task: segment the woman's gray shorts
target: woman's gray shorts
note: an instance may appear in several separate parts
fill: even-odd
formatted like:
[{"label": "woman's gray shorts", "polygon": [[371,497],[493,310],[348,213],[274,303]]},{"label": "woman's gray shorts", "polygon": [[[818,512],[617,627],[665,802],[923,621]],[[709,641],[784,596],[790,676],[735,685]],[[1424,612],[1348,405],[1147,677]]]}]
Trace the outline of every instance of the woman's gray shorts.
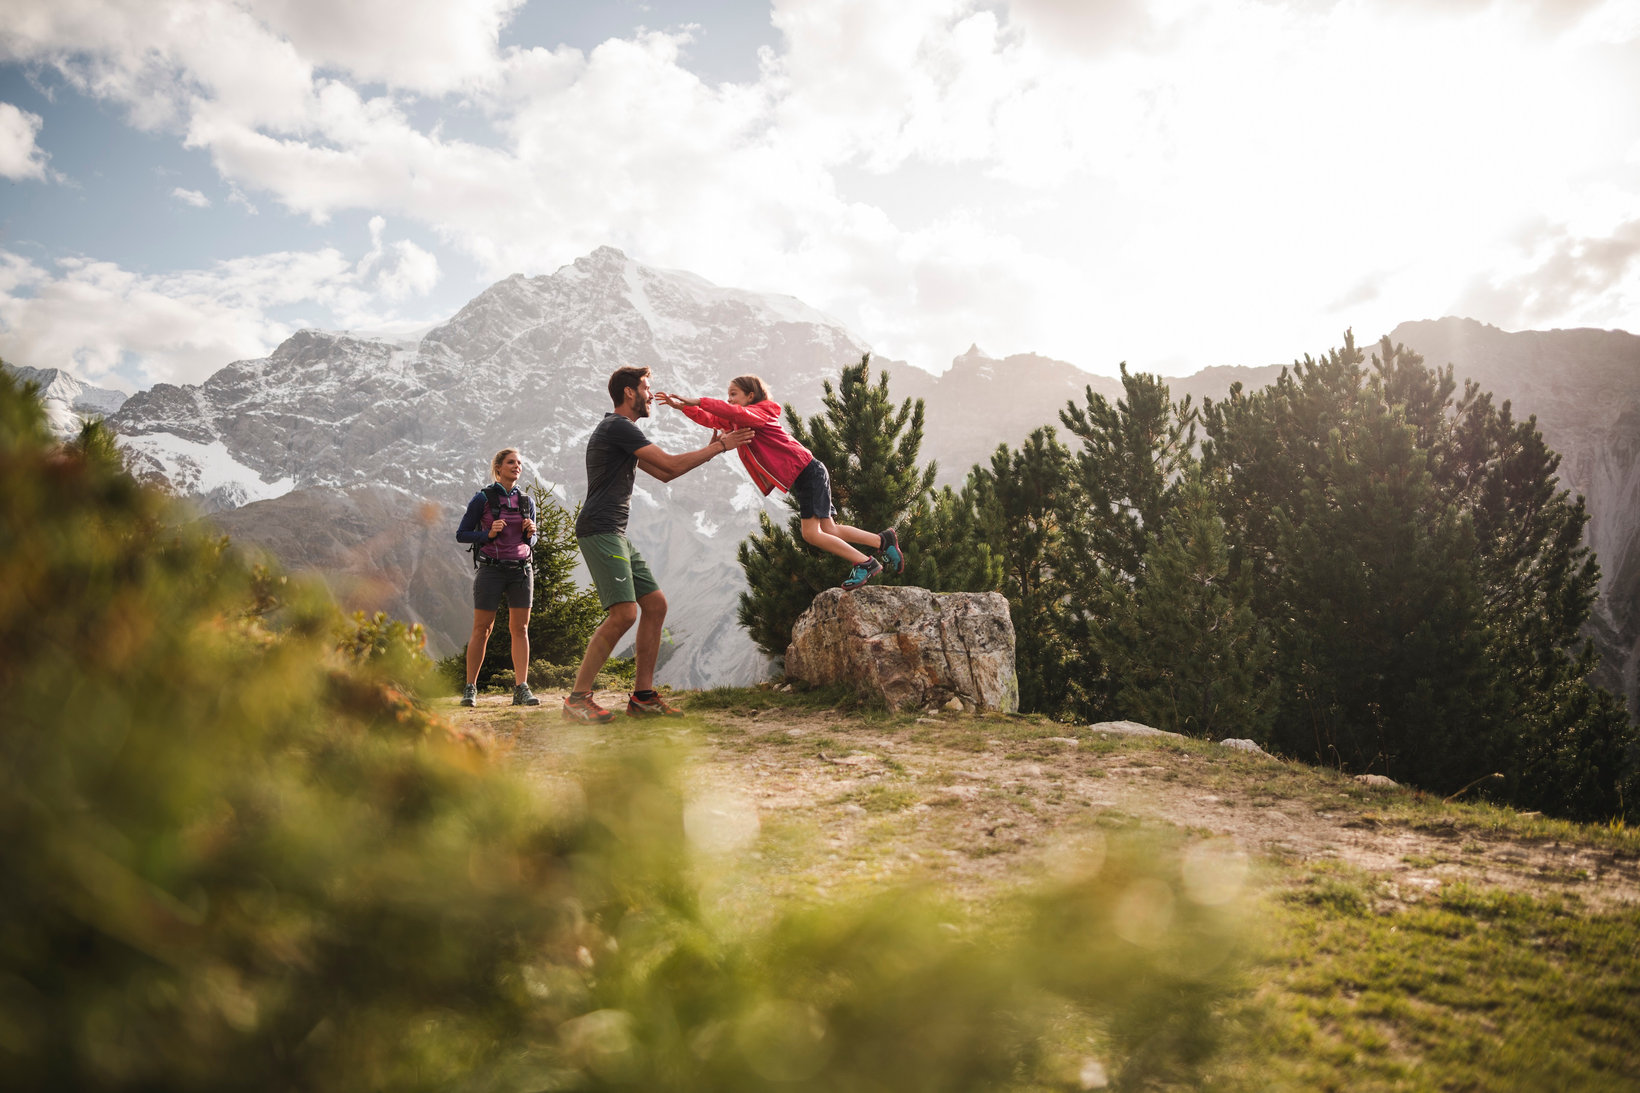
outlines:
[{"label": "woman's gray shorts", "polygon": [[531,608],[533,592],[532,568],[528,565],[514,567],[481,564],[477,568],[473,585],[473,606],[476,611],[493,611],[498,609],[504,595],[509,609]]}]

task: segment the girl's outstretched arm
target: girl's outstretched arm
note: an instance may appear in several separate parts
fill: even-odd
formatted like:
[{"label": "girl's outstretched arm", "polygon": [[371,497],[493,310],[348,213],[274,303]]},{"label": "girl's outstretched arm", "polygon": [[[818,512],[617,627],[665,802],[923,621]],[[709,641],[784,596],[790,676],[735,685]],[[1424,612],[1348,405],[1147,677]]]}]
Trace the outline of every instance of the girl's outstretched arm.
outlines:
[{"label": "girl's outstretched arm", "polygon": [[738,405],[719,399],[708,397],[702,397],[695,401],[702,411],[709,413],[724,421],[731,423],[729,427],[756,427],[769,425],[769,419],[765,416]]},{"label": "girl's outstretched arm", "polygon": [[717,430],[730,430],[737,427],[734,422],[699,407],[700,399],[692,399],[666,392],[655,392],[655,397],[669,406],[679,410],[696,423]]}]

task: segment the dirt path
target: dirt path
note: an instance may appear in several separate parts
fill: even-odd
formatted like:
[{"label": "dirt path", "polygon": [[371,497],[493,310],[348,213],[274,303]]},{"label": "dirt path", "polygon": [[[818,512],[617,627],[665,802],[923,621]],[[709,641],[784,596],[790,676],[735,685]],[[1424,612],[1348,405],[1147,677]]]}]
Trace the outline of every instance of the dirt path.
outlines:
[{"label": "dirt path", "polygon": [[1362,870],[1377,879],[1375,899],[1387,910],[1459,883],[1572,899],[1593,910],[1640,902],[1640,862],[1634,840],[1491,809],[1452,807],[1403,789],[1376,789],[1327,771],[1163,734],[1124,732],[1124,724],[1072,728],[1023,719],[955,717],[861,720],[832,712],[773,708],[710,710],[672,726],[618,721],[600,730],[566,723],[558,715],[560,695],[543,693],[543,707],[526,711],[485,703],[476,711],[453,710],[457,720],[493,734],[524,768],[547,780],[560,778],[583,757],[637,732],[675,737],[696,747],[688,779],[691,835],[711,846],[745,848],[760,833],[767,844],[784,832],[802,832],[817,848],[774,869],[794,892],[823,893],[836,886],[924,878],[950,884],[957,895],[980,895],[1000,880],[1039,870],[1055,846],[1114,828],[1165,823],[1258,860]]}]

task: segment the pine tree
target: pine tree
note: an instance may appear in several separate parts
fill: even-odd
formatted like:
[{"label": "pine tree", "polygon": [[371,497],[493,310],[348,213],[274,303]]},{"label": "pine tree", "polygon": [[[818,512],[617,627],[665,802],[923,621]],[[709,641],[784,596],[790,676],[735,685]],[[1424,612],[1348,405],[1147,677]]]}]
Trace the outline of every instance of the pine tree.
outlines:
[{"label": "pine tree", "polygon": [[1202,419],[1206,435],[1200,452],[1207,480],[1214,484],[1219,512],[1226,519],[1232,566],[1245,566],[1252,579],[1253,607],[1260,618],[1274,620],[1283,614],[1277,584],[1282,567],[1277,545],[1282,523],[1302,523],[1311,494],[1305,492],[1328,456],[1332,431],[1353,417],[1363,394],[1365,356],[1354,345],[1353,335],[1346,331],[1343,347],[1318,360],[1305,356],[1265,389],[1245,394],[1237,383],[1226,400],[1204,404]]},{"label": "pine tree", "polygon": [[1003,587],[1004,561],[982,530],[983,521],[974,480],[970,478],[960,491],[947,486],[918,501],[906,521],[907,528],[915,529],[915,550],[908,552],[905,574],[891,579],[893,583],[941,591],[994,591]]},{"label": "pine tree", "polygon": [[1065,591],[1059,575],[1064,547],[1060,516],[1069,484],[1070,455],[1051,426],[1035,429],[1016,452],[1001,444],[993,455],[989,468],[976,466],[970,475],[984,541],[1002,565],[1000,588],[1008,599],[1015,632],[1015,657],[1021,712],[1060,713],[1066,689],[1066,654],[1052,620]]},{"label": "pine tree", "polygon": [[[794,512],[786,527],[777,526],[766,512],[759,512],[759,531],[741,542],[737,549],[737,559],[745,575],[748,589],[738,597],[737,620],[756,646],[769,657],[783,657],[791,640],[792,627],[820,591],[837,583],[835,572],[819,573],[813,550],[801,539],[800,522]],[[795,509],[795,503],[788,500],[788,507]]]},{"label": "pine tree", "polygon": [[1337,763],[1450,792],[1494,769],[1507,748],[1501,723],[1504,711],[1488,676],[1478,594],[1471,567],[1475,539],[1468,518],[1441,497],[1427,468],[1427,455],[1414,446],[1415,431],[1387,408],[1363,403],[1360,417],[1331,431],[1326,458],[1317,461],[1305,483],[1298,519],[1277,511],[1278,597],[1285,615],[1274,623],[1283,655],[1280,670],[1285,692],[1293,697],[1277,719],[1272,739],[1281,750],[1319,762]]},{"label": "pine tree", "polygon": [[1478,576],[1481,583],[1490,657],[1501,685],[1507,687],[1521,751],[1509,766],[1506,794],[1526,805],[1559,814],[1601,819],[1623,814],[1640,787],[1635,743],[1640,737],[1617,699],[1588,682],[1598,654],[1581,632],[1598,590],[1599,565],[1581,536],[1588,517],[1582,500],[1556,486],[1559,457],[1546,446],[1533,418],[1516,423],[1507,401],[1500,409],[1471,383],[1458,405],[1444,444],[1443,478],[1448,491],[1470,514],[1476,527]]},{"label": "pine tree", "polygon": [[537,540],[532,552],[535,581],[529,627],[531,658],[559,666],[578,664],[592,633],[605,615],[595,590],[578,586],[573,573],[579,561],[579,547],[573,530],[577,513],[560,505],[550,491],[538,483],[527,487],[536,507]]},{"label": "pine tree", "polygon": [[1188,396],[1176,404],[1170,401],[1169,390],[1157,375],[1129,373],[1124,362],[1119,368],[1125,396],[1114,405],[1087,387],[1085,409],[1069,402],[1059,416],[1064,427],[1083,444],[1074,456],[1072,479],[1079,491],[1075,499],[1081,510],[1069,514],[1065,527],[1078,551],[1105,570],[1135,578],[1140,573],[1145,552],[1174,502],[1180,474],[1193,459],[1196,414]]},{"label": "pine tree", "polygon": [[1131,594],[1112,603],[1113,616],[1101,632],[1103,653],[1120,685],[1115,702],[1122,716],[1167,730],[1205,738],[1240,737],[1266,743],[1275,700],[1273,682],[1264,674],[1272,653],[1270,636],[1250,608],[1250,581],[1231,572],[1223,526],[1198,467],[1190,467],[1159,537],[1147,555],[1145,579]]},{"label": "pine tree", "polygon": [[1370,363],[1347,332],[1342,348],[1298,362],[1268,388],[1205,406],[1203,460],[1226,520],[1232,566],[1248,566],[1254,611],[1279,637],[1274,671],[1283,696],[1271,739],[1288,752],[1360,769],[1386,765],[1397,777],[1447,793],[1495,770],[1506,777],[1487,788],[1499,796],[1568,815],[1598,818],[1624,814],[1636,792],[1635,731],[1612,698],[1586,682],[1593,654],[1579,633],[1592,603],[1599,570],[1581,539],[1584,506],[1554,484],[1557,460],[1531,422],[1519,423],[1471,384],[1457,401],[1452,369],[1428,369],[1417,355],[1383,340]]},{"label": "pine tree", "polygon": [[1074,454],[1069,477],[1070,487],[1062,496],[1058,516],[1064,542],[1058,574],[1066,592],[1053,617],[1058,639],[1067,653],[1067,701],[1077,716],[1090,719],[1113,715],[1119,681],[1113,678],[1103,653],[1117,637],[1106,624],[1144,582],[1144,559],[1176,501],[1179,477],[1193,460],[1195,414],[1188,397],[1173,404],[1167,387],[1157,376],[1128,373],[1125,363],[1119,367],[1125,395],[1115,405],[1087,388],[1085,409],[1070,402],[1060,415],[1061,423],[1083,443]]}]

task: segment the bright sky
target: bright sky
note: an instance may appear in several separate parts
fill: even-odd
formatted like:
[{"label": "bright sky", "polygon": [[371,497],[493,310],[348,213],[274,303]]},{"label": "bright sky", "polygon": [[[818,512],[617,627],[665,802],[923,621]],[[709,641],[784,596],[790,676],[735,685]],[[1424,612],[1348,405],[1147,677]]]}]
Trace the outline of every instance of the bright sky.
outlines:
[{"label": "bright sky", "polygon": [[793,294],[846,323],[881,354],[940,371],[973,341],[995,356],[1034,351],[1108,374],[1118,365],[1179,375],[1213,364],[1272,364],[1337,345],[1346,327],[1372,340],[1402,321],[1461,314],[1511,329],[1592,326],[1640,331],[1640,2],[1628,0],[654,0],[6,0],[0,38],[0,357],[128,390],[158,382],[198,382],[229,361],[262,356],[298,327],[405,331],[444,319],[497,278],[548,273],[605,243],[653,267],[687,269],[724,285]]}]

